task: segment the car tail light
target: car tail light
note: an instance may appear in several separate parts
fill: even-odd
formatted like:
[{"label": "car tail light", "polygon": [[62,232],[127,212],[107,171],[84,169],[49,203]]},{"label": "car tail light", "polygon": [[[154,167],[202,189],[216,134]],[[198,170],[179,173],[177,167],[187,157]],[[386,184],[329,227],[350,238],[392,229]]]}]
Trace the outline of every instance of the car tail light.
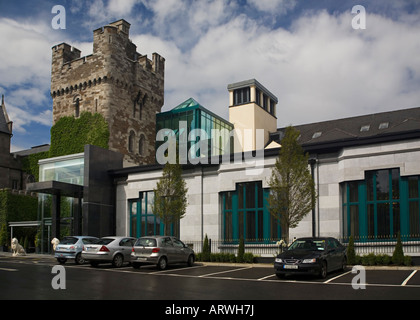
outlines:
[{"label": "car tail light", "polygon": [[135,252],[134,246],[132,249],[132,252]]},{"label": "car tail light", "polygon": [[158,253],[160,250],[160,248],[153,248],[152,251],[152,253]]},{"label": "car tail light", "polygon": [[100,249],[99,251],[104,252],[109,252],[109,249],[105,246],[103,245]]}]

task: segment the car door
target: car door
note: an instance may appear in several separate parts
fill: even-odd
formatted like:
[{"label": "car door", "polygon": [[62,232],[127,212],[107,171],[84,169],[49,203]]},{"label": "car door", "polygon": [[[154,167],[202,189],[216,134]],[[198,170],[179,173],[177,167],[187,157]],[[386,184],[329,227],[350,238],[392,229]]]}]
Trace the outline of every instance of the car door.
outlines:
[{"label": "car door", "polygon": [[124,261],[130,261],[131,256],[132,248],[134,244],[134,239],[132,238],[124,238],[119,242],[119,246],[122,253],[124,257]]},{"label": "car door", "polygon": [[170,237],[164,237],[166,238],[162,239],[162,247],[164,248],[168,262],[169,263],[174,263],[176,260],[175,247],[174,249],[173,243]]},{"label": "car door", "polygon": [[329,271],[338,269],[341,263],[341,258],[340,260],[341,255],[334,240],[334,239],[328,239],[327,242],[327,248],[328,262],[329,268],[328,266]]},{"label": "car door", "polygon": [[185,249],[184,243],[182,243],[179,239],[175,238],[172,238],[173,243],[174,247],[174,252],[176,256],[175,258],[178,263],[182,262],[186,262],[188,258],[188,254]]}]

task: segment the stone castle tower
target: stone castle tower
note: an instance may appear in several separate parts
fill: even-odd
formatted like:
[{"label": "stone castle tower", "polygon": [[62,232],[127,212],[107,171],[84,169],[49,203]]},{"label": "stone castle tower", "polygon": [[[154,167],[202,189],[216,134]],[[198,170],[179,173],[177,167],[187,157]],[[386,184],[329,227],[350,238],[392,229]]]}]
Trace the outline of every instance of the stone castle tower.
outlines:
[{"label": "stone castle tower", "polygon": [[146,55],[142,55],[137,52],[137,46],[130,41],[129,36],[130,24],[124,20],[120,20],[94,31],[93,54],[81,58],[81,51],[65,43],[57,45],[52,48],[52,68],[51,93],[53,100],[53,123],[57,122],[63,116],[78,116],[85,111],[102,114],[108,123],[110,133],[109,146],[110,150],[117,151],[125,155],[124,160],[130,165],[155,163],[155,139],[156,135],[155,120],[156,113],[160,113],[164,102],[164,85],[165,59],[155,52],[150,60]]}]

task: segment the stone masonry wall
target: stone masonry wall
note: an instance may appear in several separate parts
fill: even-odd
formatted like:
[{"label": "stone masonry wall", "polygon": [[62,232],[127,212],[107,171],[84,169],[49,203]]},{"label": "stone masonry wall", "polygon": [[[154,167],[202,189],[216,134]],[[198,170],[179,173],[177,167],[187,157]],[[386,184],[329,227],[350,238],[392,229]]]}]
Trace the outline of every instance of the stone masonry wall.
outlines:
[{"label": "stone masonry wall", "polygon": [[[155,163],[155,114],[160,112],[164,102],[164,83],[165,59],[155,52],[151,60],[137,52],[137,47],[129,40],[129,32],[130,24],[122,19],[109,25],[94,31],[93,55],[82,57],[80,51],[65,43],[52,47],[52,68],[51,93],[53,100],[53,124],[64,116],[75,116],[85,111],[101,113],[108,122],[110,131],[110,139],[109,144],[110,150],[121,152],[125,155],[125,161],[133,165]],[[131,140],[131,150],[128,149]]]}]

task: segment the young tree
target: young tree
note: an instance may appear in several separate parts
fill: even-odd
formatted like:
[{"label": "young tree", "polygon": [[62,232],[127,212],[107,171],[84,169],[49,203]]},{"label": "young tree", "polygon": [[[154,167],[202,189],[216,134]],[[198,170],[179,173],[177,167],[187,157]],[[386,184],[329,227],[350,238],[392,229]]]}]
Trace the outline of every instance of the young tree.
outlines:
[{"label": "young tree", "polygon": [[155,195],[154,199],[153,210],[154,214],[159,217],[164,224],[165,228],[165,235],[170,235],[171,224],[183,218],[185,215],[187,204],[187,196],[188,188],[186,187],[186,183],[182,177],[182,168],[180,164],[173,164],[167,163],[164,167],[162,177],[158,182],[156,188],[154,191]]},{"label": "young tree", "polygon": [[270,213],[280,221],[283,239],[287,242],[289,241],[289,228],[295,228],[299,223],[315,206],[316,198],[315,185],[308,166],[308,154],[304,153],[302,148],[298,142],[300,133],[291,126],[285,129],[285,135],[281,142],[281,149],[271,176],[269,183],[271,191],[268,200]]}]

